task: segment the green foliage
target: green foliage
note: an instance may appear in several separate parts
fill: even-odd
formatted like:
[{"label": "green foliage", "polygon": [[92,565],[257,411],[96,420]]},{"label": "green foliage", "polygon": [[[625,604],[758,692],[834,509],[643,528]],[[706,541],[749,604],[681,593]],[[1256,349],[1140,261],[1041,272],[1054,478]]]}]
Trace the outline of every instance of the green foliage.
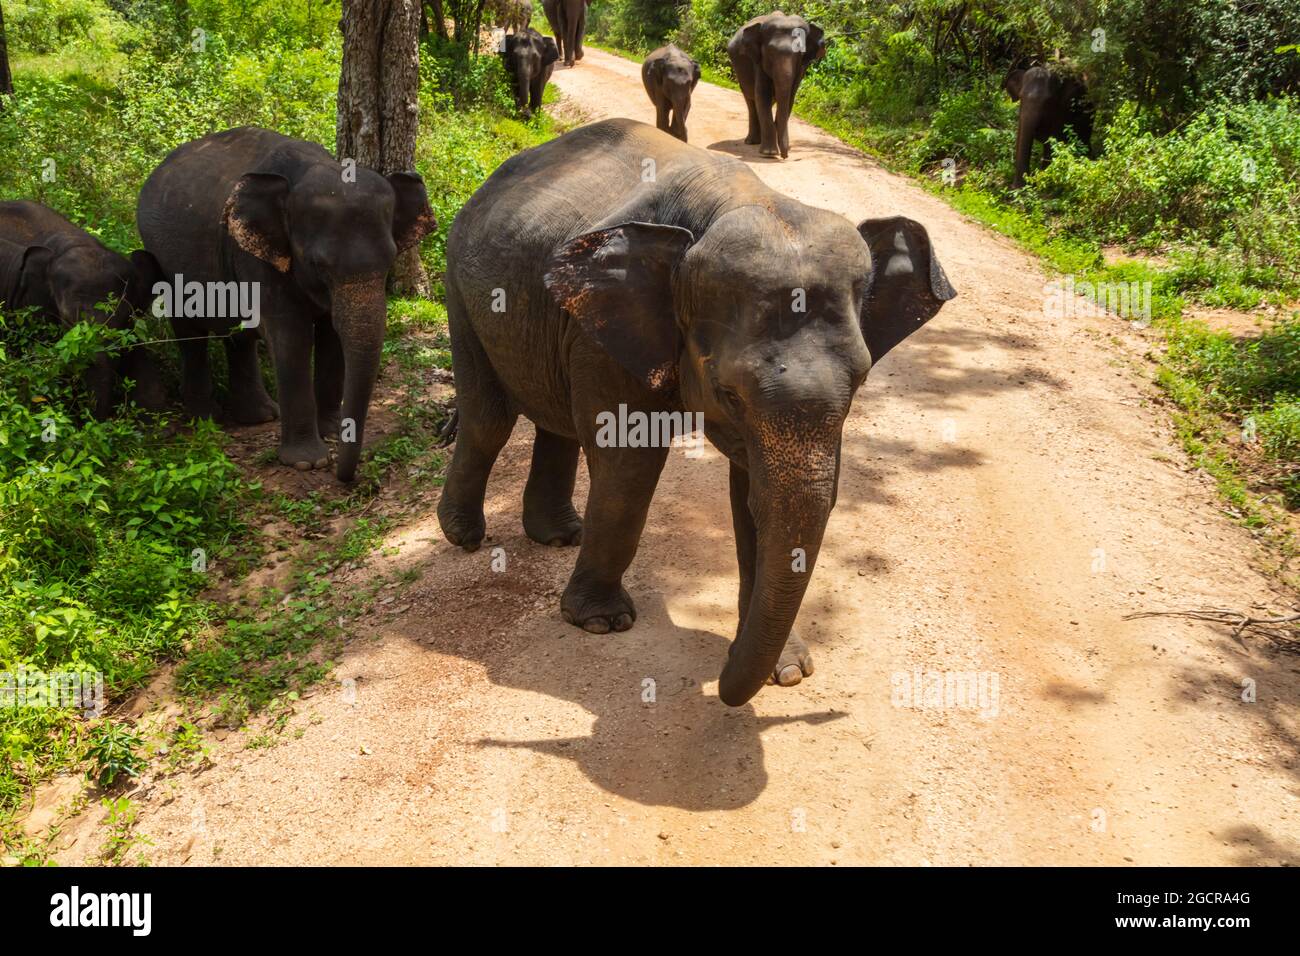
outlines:
[{"label": "green foliage", "polygon": [[90,731],[87,755],[91,763],[90,775],[101,788],[109,788],[121,781],[136,777],[145,767],[146,761],[142,753],[144,741],[129,725],[113,720],[102,720]]}]

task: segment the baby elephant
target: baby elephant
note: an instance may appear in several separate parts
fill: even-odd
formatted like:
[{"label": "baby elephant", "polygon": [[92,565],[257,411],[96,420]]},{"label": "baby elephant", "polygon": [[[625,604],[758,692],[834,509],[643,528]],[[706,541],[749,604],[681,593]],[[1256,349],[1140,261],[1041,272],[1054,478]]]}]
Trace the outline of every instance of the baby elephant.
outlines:
[{"label": "baby elephant", "polygon": [[558,48],[552,38],[543,36],[530,27],[518,33],[505,35],[501,52],[504,66],[512,84],[516,106],[526,118],[541,107],[543,91],[553,72],[554,64],[559,58]]},{"label": "baby elephant", "polygon": [[669,44],[656,50],[647,56],[642,67],[642,77],[645,88],[656,109],[656,125],[658,129],[668,132],[684,142],[688,140],[685,122],[690,110],[692,93],[701,76],[700,65],[675,45]]},{"label": "baby elephant", "polygon": [[[82,321],[96,322],[113,329],[130,328],[135,313],[147,309],[153,298],[151,291],[157,266],[147,252],[136,251],[129,258],[107,248],[100,241],[50,208],[32,201],[0,202],[0,297],[8,308],[35,307],[68,329]],[[156,411],[165,405],[165,394],[154,360],[143,347],[135,347],[116,357],[101,352],[86,373],[85,381],[93,402],[93,414],[102,420],[112,413],[114,388],[122,376],[136,383],[131,397],[143,407]]]}]

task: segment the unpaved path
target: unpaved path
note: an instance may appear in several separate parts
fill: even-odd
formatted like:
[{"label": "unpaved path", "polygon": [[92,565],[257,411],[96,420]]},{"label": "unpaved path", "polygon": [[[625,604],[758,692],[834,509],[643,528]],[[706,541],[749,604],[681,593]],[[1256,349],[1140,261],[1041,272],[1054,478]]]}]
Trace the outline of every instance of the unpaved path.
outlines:
[{"label": "unpaved path", "polygon": [[[843,486],[800,619],[816,655],[817,673],[795,689],[766,688],[750,705],[730,710],[716,699],[716,681],[734,625],[736,576],[723,459],[671,456],[628,584],[641,613],[630,633],[595,637],[562,624],[557,600],[575,555],[527,542],[518,520],[531,428],[522,422],[489,487],[489,532],[509,563],[494,574],[490,547],[468,556],[443,542],[431,510],[393,536],[391,566],[424,574],[347,652],[338,677],[356,679],[355,697],[329,686],[303,702],[292,732],[274,749],[240,750],[237,735],[217,746],[217,767],[193,779],[156,788],[142,801],[139,825],[156,863],[571,863],[1222,864],[1300,862],[1296,748],[1297,661],[1253,639],[1248,652],[1217,628],[1172,619],[1121,621],[1129,610],[1279,601],[1251,566],[1255,542],[1220,513],[1209,481],[1188,472],[1140,364],[1141,336],[1115,319],[1043,318],[1044,276],[1032,259],[808,124],[793,123],[791,159],[765,162],[739,143],[746,125],[739,94],[700,83],[689,125],[693,144],[739,155],[778,190],[857,219],[903,213],[925,223],[960,297],[871,373],[845,429]],[[653,117],[635,64],[592,50],[578,68],[554,74],[567,103],[592,116]],[[895,680],[916,670],[997,674],[996,709],[895,707]],[[1255,680],[1257,702],[1241,701],[1244,679]],[[656,702],[642,701],[644,679],[655,681]]]}]

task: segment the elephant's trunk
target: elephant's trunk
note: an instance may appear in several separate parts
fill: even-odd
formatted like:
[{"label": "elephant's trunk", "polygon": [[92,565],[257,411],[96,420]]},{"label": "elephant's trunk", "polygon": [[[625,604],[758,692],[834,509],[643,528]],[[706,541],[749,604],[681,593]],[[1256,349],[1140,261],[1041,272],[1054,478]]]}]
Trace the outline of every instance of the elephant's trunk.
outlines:
[{"label": "elephant's trunk", "polygon": [[334,287],[332,295],[332,319],[341,341],[345,364],[343,388],[342,423],[336,473],[340,481],[350,482],[354,479],[363,446],[364,430],[369,404],[380,366],[386,323],[385,275],[347,280]]},{"label": "elephant's trunk", "polygon": [[691,92],[688,86],[680,86],[669,89],[668,97],[673,113],[670,129],[671,134],[683,141],[687,139],[686,127],[685,123],[690,107],[690,98]]},{"label": "elephant's trunk", "polygon": [[810,455],[808,443],[785,449],[801,448],[797,467],[793,467],[795,456],[779,454],[779,446],[757,458],[751,453],[749,506],[755,522],[757,538],[754,583],[742,625],[720,678],[719,698],[729,706],[739,706],[752,698],[771,676],[788,639],[811,576],[834,501],[837,470],[837,441],[818,440]]}]

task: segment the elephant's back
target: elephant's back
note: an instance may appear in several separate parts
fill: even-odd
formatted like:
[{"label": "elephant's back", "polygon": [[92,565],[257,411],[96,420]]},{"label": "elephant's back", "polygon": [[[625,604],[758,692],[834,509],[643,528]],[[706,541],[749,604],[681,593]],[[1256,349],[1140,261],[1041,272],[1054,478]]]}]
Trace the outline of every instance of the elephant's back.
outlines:
[{"label": "elephant's back", "polygon": [[275,132],[254,127],[242,127],[202,137],[177,147],[157,166],[143,185],[137,207],[137,225],[145,247],[157,258],[165,273],[182,272],[204,281],[220,279],[220,257],[225,203],[235,184],[243,174],[263,164],[280,148],[295,141]]},{"label": "elephant's back", "polygon": [[72,240],[99,244],[97,239],[56,211],[38,202],[26,200],[0,202],[0,237],[25,247],[29,245],[53,245],[56,240]]}]

